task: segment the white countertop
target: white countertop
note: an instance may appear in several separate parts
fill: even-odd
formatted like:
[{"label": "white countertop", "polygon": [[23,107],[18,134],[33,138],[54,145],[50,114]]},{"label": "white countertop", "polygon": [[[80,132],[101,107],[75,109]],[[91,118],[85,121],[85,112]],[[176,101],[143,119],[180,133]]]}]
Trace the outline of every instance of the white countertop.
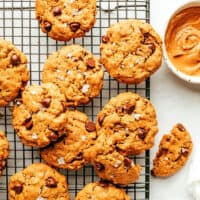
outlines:
[{"label": "white countertop", "polygon": [[[163,61],[162,67],[152,76],[151,81],[151,99],[155,107],[156,107],[159,125],[159,132],[156,138],[156,142],[154,147],[151,151],[151,164],[156,151],[157,151],[159,142],[163,134],[169,132],[174,124],[178,122],[182,122],[187,128],[191,132],[194,144],[194,149],[199,149],[200,145],[200,86],[191,86],[186,83],[173,75],[168,69],[165,63]],[[192,196],[188,193],[187,184],[187,178],[188,174],[189,166],[191,162],[193,155],[192,155],[189,161],[184,168],[175,175],[171,177],[165,179],[151,178],[151,188],[150,192],[151,200],[158,200],[162,198],[162,200],[192,200]],[[166,21],[170,13],[180,5],[189,1],[183,0],[172,0],[166,1],[154,0],[150,0],[151,4],[151,23],[156,30],[162,35]],[[199,152],[199,159],[200,157],[200,150]]]}]

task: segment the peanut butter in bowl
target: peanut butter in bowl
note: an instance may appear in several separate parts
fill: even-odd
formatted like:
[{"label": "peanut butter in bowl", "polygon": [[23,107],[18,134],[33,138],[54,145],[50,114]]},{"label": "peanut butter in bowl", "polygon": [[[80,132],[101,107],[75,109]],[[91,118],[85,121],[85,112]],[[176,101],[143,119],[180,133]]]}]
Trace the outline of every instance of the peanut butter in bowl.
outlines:
[{"label": "peanut butter in bowl", "polygon": [[[185,6],[173,15],[169,21],[165,34],[165,40],[164,38],[165,46],[165,50],[167,55],[167,59],[169,59],[170,64],[177,69],[172,69],[176,74],[176,71],[185,74],[183,75],[199,78],[200,83],[200,0],[198,4],[193,5],[191,4]],[[181,74],[177,74],[178,76]]]}]

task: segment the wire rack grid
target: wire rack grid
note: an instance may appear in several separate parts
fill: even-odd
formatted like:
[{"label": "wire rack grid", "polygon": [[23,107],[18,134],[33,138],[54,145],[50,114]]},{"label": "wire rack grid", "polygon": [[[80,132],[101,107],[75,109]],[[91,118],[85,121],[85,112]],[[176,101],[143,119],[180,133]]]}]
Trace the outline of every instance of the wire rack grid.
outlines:
[{"label": "wire rack grid", "polygon": [[[43,66],[45,60],[49,54],[65,45],[74,43],[79,44],[91,51],[94,55],[99,56],[99,45],[101,41],[101,37],[110,25],[124,19],[135,18],[149,22],[149,0],[107,0],[97,1],[97,10],[98,10],[96,23],[92,30],[83,38],[75,39],[67,43],[54,41],[41,32],[37,20],[35,20],[35,0],[0,0],[0,37],[10,41],[20,49],[27,55],[29,62],[28,66],[31,73],[31,79],[29,84],[40,84],[41,78],[41,73]],[[41,160],[38,149],[27,147],[22,144],[15,133],[12,126],[12,117],[11,112],[12,108],[12,104],[11,104],[5,108],[0,108],[0,129],[5,131],[10,143],[10,155],[5,169],[2,176],[0,178],[0,200],[8,200],[8,189],[9,177],[16,172],[21,170],[30,164],[36,162],[41,162]],[[129,85],[121,84],[114,80],[105,72],[104,85],[100,96],[94,99],[90,104],[80,107],[79,110],[85,112],[93,121],[99,111],[112,96],[116,96],[119,92],[131,91],[136,92],[145,97],[150,98],[150,80],[138,85]],[[133,157],[134,161],[141,164],[143,168],[140,178],[137,182],[126,187],[126,192],[135,200],[149,200],[149,189],[150,179],[149,170],[150,164],[149,159],[149,150],[142,155],[135,157]],[[61,172],[67,176],[71,198],[72,200],[76,194],[85,184],[99,180],[92,167],[89,165],[76,172],[72,171],[67,171],[61,170]]]}]

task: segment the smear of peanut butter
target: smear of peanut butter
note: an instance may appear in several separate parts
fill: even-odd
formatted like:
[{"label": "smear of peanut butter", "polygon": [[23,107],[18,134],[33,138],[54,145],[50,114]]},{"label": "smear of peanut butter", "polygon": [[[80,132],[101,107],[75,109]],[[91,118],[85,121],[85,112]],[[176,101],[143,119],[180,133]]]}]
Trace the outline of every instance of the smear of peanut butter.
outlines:
[{"label": "smear of peanut butter", "polygon": [[185,9],[180,12],[177,14],[171,19],[166,32],[165,39],[166,48],[169,58],[178,70],[188,75],[196,76],[200,76],[200,7],[192,7]]}]

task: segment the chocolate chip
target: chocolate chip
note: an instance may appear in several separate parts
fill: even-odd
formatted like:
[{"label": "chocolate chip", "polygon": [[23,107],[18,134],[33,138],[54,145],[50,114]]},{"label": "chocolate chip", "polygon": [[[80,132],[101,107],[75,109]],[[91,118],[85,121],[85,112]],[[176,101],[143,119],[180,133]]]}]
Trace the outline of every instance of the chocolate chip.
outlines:
[{"label": "chocolate chip", "polygon": [[153,54],[154,53],[156,48],[154,43],[150,43],[148,44],[147,45],[150,50],[151,50],[151,54]]},{"label": "chocolate chip", "polygon": [[127,104],[124,109],[125,109],[125,110],[128,114],[132,114],[135,108],[135,105],[131,104]]},{"label": "chocolate chip", "polygon": [[57,141],[58,139],[58,134],[54,132],[51,132],[48,136],[48,138],[52,141]]},{"label": "chocolate chip", "polygon": [[126,168],[130,168],[132,164],[132,160],[126,157],[124,160],[124,164]]},{"label": "chocolate chip", "polygon": [[179,124],[178,122],[177,127],[181,132],[185,131],[185,127],[180,123]]},{"label": "chocolate chip", "polygon": [[76,32],[80,27],[80,23],[76,22],[72,22],[69,26],[70,26],[70,29],[74,32]]},{"label": "chocolate chip", "polygon": [[147,131],[143,128],[139,128],[137,131],[138,137],[142,140],[144,140],[147,134]]},{"label": "chocolate chip", "polygon": [[103,43],[107,43],[109,41],[109,37],[105,35],[103,36],[102,37],[102,41]]},{"label": "chocolate chip", "polygon": [[102,115],[98,116],[98,122],[101,127],[106,116],[105,114],[100,114]]},{"label": "chocolate chip", "polygon": [[21,63],[21,59],[20,56],[19,56],[15,54],[14,53],[11,57],[11,64],[14,65],[19,65]]},{"label": "chocolate chip", "polygon": [[42,100],[41,103],[44,107],[48,108],[50,106],[51,102],[51,98],[46,98]]},{"label": "chocolate chip", "polygon": [[63,101],[61,102],[63,109],[63,111],[66,111],[67,107],[67,103]]},{"label": "chocolate chip", "polygon": [[168,153],[168,149],[163,147],[164,148],[161,148],[157,154],[157,157],[161,157],[162,155],[166,155]]},{"label": "chocolate chip", "polygon": [[62,14],[62,9],[61,8],[57,6],[58,7],[54,7],[53,10],[53,12],[54,16],[58,16]]},{"label": "chocolate chip", "polygon": [[103,180],[101,179],[98,184],[102,187],[108,187],[109,186],[109,182],[105,180]]},{"label": "chocolate chip", "polygon": [[86,62],[87,67],[92,68],[94,68],[96,65],[95,60],[92,58],[88,58]]},{"label": "chocolate chip", "polygon": [[14,186],[13,189],[14,190],[16,194],[20,194],[23,190],[23,185],[19,184],[18,184]]},{"label": "chocolate chip", "polygon": [[95,164],[95,168],[99,171],[103,171],[105,168],[103,164],[96,162]]},{"label": "chocolate chip", "polygon": [[188,156],[189,152],[189,150],[187,148],[183,147],[181,149],[181,154],[186,157]]},{"label": "chocolate chip", "polygon": [[83,153],[81,152],[76,156],[75,160],[82,160],[83,158]]},{"label": "chocolate chip", "polygon": [[48,177],[45,181],[45,185],[48,187],[53,188],[57,187],[57,181],[52,177]]},{"label": "chocolate chip", "polygon": [[28,130],[32,129],[33,125],[32,117],[31,117],[27,119],[26,119],[23,125],[25,125],[26,129]]},{"label": "chocolate chip", "polygon": [[47,32],[50,32],[52,27],[52,24],[50,22],[46,21],[44,23],[44,27]]},{"label": "chocolate chip", "polygon": [[89,121],[87,123],[86,121],[85,127],[88,132],[92,132],[96,130],[96,126],[93,122]]}]

